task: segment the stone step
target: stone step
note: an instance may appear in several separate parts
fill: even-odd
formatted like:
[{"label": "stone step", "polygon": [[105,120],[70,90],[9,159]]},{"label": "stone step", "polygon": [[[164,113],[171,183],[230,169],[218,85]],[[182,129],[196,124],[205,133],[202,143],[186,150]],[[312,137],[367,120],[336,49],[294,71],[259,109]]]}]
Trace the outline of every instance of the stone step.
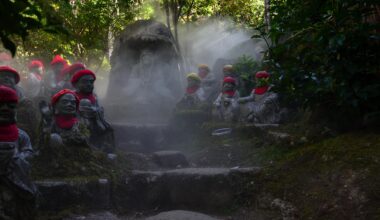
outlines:
[{"label": "stone step", "polygon": [[144,220],[220,220],[218,219],[201,213],[188,211],[182,210],[172,210],[174,211],[169,211],[160,213],[154,216],[149,217]]},{"label": "stone step", "polygon": [[249,168],[188,168],[160,171],[145,171],[133,170],[125,179],[112,183],[106,179],[78,180],[65,180],[55,181],[51,180],[37,181],[36,183],[41,194],[40,199],[39,210],[44,211],[52,211],[57,212],[74,207],[78,206],[92,210],[106,210],[113,208],[123,213],[139,212],[153,210],[167,210],[180,209],[198,211],[209,213],[217,213],[223,210],[229,209],[235,201],[235,199],[245,193],[247,185],[253,189],[256,187],[255,178],[260,172],[262,168],[253,167]]},{"label": "stone step", "polygon": [[115,195],[116,202],[118,205],[118,209],[135,211],[150,210],[185,209],[189,210],[202,211],[214,213],[231,208],[238,196],[240,196],[244,193],[247,186],[256,187],[254,180],[256,175],[260,174],[261,168],[238,168],[234,169],[224,168],[186,168],[163,171],[133,171],[125,180],[125,184],[119,185],[119,191],[124,193],[121,195]]},{"label": "stone step", "polygon": [[111,208],[110,183],[107,179],[94,179],[90,180],[84,179],[78,180],[50,180],[36,181],[35,183],[37,186],[40,193],[38,200],[38,209],[42,211],[49,211],[58,212],[73,207],[80,206],[92,210],[105,210]]}]

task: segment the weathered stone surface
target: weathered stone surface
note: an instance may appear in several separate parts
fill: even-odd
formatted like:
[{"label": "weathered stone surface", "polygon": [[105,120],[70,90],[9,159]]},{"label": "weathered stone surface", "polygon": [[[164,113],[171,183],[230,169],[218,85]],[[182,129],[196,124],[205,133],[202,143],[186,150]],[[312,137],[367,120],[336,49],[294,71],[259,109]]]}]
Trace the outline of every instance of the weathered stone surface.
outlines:
[{"label": "weathered stone surface", "polygon": [[159,213],[160,214],[147,218],[145,219],[147,220],[217,220],[219,219],[200,213],[195,212],[180,210],[173,210],[175,211],[171,211]]},{"label": "weathered stone surface", "polygon": [[105,209],[109,208],[110,204],[110,182],[106,179],[96,179],[94,180],[68,181],[37,181],[36,184],[40,192],[39,205],[39,210],[46,211],[60,211],[64,209],[78,205],[91,209]]},{"label": "weathered stone surface", "polygon": [[166,128],[166,124],[139,124],[123,123],[125,124],[119,123],[111,123],[114,130],[115,140],[119,149],[125,150],[129,152],[149,153],[157,151],[157,147],[163,139],[163,132]]},{"label": "weathered stone surface", "polygon": [[109,212],[101,212],[99,213],[92,213],[85,216],[83,215],[79,215],[65,218],[62,220],[122,220],[115,215]]},{"label": "weathered stone surface", "polygon": [[119,209],[131,210],[162,209],[186,209],[215,212],[229,208],[236,198],[244,192],[244,187],[250,184],[254,187],[256,186],[252,180],[260,172],[261,168],[239,168],[235,169],[221,168],[185,168],[166,171],[134,171],[125,179],[125,183],[118,186],[123,188],[118,191],[124,191],[123,196],[118,198]]},{"label": "weathered stone surface", "polygon": [[129,164],[131,169],[136,170],[154,170],[159,169],[158,165],[152,161],[152,159],[148,156],[144,154],[140,153],[126,153],[125,155],[125,159],[127,160]]},{"label": "weathered stone surface", "polygon": [[176,168],[180,167],[181,168],[190,166],[186,158],[181,152],[177,151],[158,151],[153,154],[153,161],[160,166],[166,168]]}]

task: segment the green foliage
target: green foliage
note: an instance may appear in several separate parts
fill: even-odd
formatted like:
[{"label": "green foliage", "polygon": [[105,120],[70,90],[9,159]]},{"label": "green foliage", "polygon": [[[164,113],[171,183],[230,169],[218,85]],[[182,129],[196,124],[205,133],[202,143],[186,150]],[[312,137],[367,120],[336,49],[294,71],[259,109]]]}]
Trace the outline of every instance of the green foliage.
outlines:
[{"label": "green foliage", "polygon": [[[271,194],[277,198],[282,198],[293,203],[299,210],[299,219],[345,219],[355,216],[359,218],[370,219],[376,219],[380,216],[379,201],[380,192],[379,189],[379,162],[377,158],[380,156],[380,138],[379,134],[365,132],[367,133],[350,133],[333,138],[321,140],[319,139],[318,143],[311,144],[283,152],[284,145],[278,147],[277,150],[282,152],[282,156],[275,158],[276,162],[265,170],[264,175],[263,190],[267,193]],[[358,207],[366,207],[362,209]]]},{"label": "green foliage", "polygon": [[378,1],[372,0],[357,1],[353,0],[344,1],[290,0],[273,0],[271,4],[272,21],[269,36],[273,43],[268,52],[267,64],[277,78],[279,91],[285,94],[288,98],[306,107],[321,107],[328,108],[330,113],[337,113],[341,116],[346,116],[349,111],[356,115],[380,111],[380,81],[378,55],[379,49],[379,23],[369,17],[376,15],[375,6],[379,7]]},{"label": "green foliage", "polygon": [[120,1],[116,5],[116,1],[110,0],[70,1],[60,1],[50,2],[49,6],[54,13],[56,17],[64,26],[68,30],[67,34],[48,33],[38,30],[31,33],[29,38],[24,44],[24,50],[29,51],[33,56],[51,58],[53,53],[58,53],[65,54],[76,60],[80,60],[84,62],[101,63],[105,56],[109,51],[109,44],[112,43],[113,37],[118,34],[133,17],[130,8],[132,1]]},{"label": "green foliage", "polygon": [[242,24],[246,24],[250,26],[258,26],[263,24],[264,14],[264,0],[233,0],[235,1],[227,0],[219,0],[219,7],[220,9],[219,14],[225,16],[229,16],[238,23]]},{"label": "green foliage", "polygon": [[241,78],[243,86],[240,91],[239,91],[242,96],[246,96],[250,94],[251,90],[255,87],[255,73],[260,70],[261,66],[258,62],[256,62],[253,58],[249,56],[243,55],[244,56],[238,58],[237,62],[232,66],[234,66],[234,70]]},{"label": "green foliage", "polygon": [[55,22],[54,17],[50,14],[48,10],[43,10],[44,6],[43,1],[37,0],[19,0],[15,1],[9,0],[2,0],[0,3],[0,37],[4,47],[12,52],[13,56],[16,52],[16,48],[17,48],[14,37],[18,36],[19,37],[24,40],[28,35],[30,30],[41,29],[52,32],[63,31],[59,24]]}]

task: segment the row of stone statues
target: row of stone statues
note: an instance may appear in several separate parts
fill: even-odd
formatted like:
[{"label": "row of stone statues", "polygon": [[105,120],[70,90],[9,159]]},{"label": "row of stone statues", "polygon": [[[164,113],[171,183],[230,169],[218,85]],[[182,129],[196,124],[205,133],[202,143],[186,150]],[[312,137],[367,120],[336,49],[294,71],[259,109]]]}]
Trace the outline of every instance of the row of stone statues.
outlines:
[{"label": "row of stone statues", "polygon": [[238,90],[242,83],[239,75],[235,73],[232,65],[225,65],[223,68],[223,81],[219,83],[207,65],[203,64],[198,66],[198,73],[191,73],[187,75],[187,87],[184,97],[178,103],[176,107],[176,111],[203,109],[207,106],[212,109],[212,116],[218,120],[229,122],[247,122],[265,124],[274,124],[279,123],[281,117],[278,96],[272,89],[270,82],[270,74],[265,71],[260,71],[255,74],[256,87],[252,89],[251,95],[241,98]]},{"label": "row of stone statues", "polygon": [[37,150],[39,154],[46,150],[50,152],[54,149],[68,147],[85,147],[111,154],[115,147],[112,127],[104,120],[104,112],[94,91],[95,73],[88,69],[81,63],[70,65],[60,56],[56,56],[51,63],[51,71],[46,75],[42,61],[32,60],[28,65],[29,73],[22,88],[19,84],[21,77],[17,70],[9,66],[0,66],[0,192],[0,219],[34,219],[35,201],[37,190],[30,178],[30,166],[28,161],[34,154],[32,144],[37,145]]}]

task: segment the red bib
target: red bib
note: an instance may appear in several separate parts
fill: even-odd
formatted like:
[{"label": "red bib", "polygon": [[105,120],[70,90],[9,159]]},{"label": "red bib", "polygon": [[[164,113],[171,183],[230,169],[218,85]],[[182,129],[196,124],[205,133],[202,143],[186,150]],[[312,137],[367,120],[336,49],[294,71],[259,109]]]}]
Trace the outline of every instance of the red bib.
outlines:
[{"label": "red bib", "polygon": [[261,87],[258,87],[254,89],[254,94],[261,95],[268,91],[269,87],[270,86],[265,86]]},{"label": "red bib", "polygon": [[186,92],[188,94],[192,94],[196,92],[199,88],[199,86],[194,86],[190,87],[187,87]]},{"label": "red bib", "polygon": [[60,128],[65,129],[70,129],[72,128],[74,124],[78,122],[78,119],[73,115],[56,115],[54,116],[56,125]]},{"label": "red bib", "polygon": [[13,142],[17,140],[19,136],[19,132],[17,127],[15,122],[14,124],[6,125],[1,125],[0,128],[0,142]]},{"label": "red bib", "polygon": [[223,91],[223,94],[225,94],[229,96],[229,97],[233,97],[234,96],[236,91],[235,90],[232,90],[228,91]]}]

